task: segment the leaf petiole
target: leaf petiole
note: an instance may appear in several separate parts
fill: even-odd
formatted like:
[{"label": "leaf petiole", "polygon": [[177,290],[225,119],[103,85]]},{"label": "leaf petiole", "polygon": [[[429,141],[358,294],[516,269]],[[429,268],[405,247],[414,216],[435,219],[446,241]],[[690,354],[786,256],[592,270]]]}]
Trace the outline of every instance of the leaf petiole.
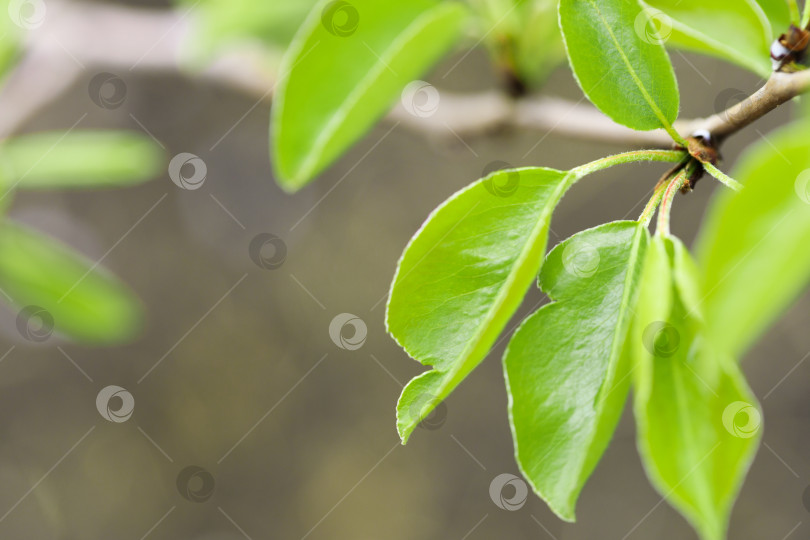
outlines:
[{"label": "leaf petiole", "polygon": [[638,162],[659,162],[676,163],[681,161],[688,157],[687,151],[679,150],[638,150],[610,156],[582,165],[569,171],[576,176],[581,177],[617,165]]},{"label": "leaf petiole", "polygon": [[710,174],[715,178],[728,187],[736,191],[740,191],[743,187],[743,185],[727,175],[721,171],[715,166],[710,163],[704,163],[703,165],[706,171]]},{"label": "leaf petiole", "polygon": [[655,211],[659,205],[668,185],[666,182],[660,182],[654,189],[653,195],[648,202],[638,220],[638,222],[645,226],[645,227],[649,225]]},{"label": "leaf petiole", "polygon": [[691,167],[688,165],[676,174],[667,184],[662,196],[658,216],[658,222],[656,234],[665,237],[670,237],[670,217],[673,200],[676,194],[683,186],[689,174]]}]

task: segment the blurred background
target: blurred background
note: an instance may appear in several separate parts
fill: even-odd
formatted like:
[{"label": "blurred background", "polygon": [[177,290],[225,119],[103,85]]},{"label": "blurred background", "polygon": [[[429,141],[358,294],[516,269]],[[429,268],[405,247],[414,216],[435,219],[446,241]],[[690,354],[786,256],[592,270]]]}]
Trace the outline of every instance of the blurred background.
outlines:
[{"label": "blurred background", "polygon": [[[432,209],[497,161],[517,166],[541,165],[565,169],[630,147],[577,141],[550,132],[510,130],[459,138],[450,133],[423,134],[385,120],[315,182],[293,196],[277,188],[268,156],[271,77],[262,78],[278,53],[256,52],[256,76],[231,76],[227,59],[194,70],[193,33],[205,22],[204,3],[169,6],[162,2],[80,3],[49,1],[45,24],[30,31],[31,48],[48,57],[26,75],[25,92],[9,88],[0,98],[0,123],[18,121],[16,133],[70,129],[79,119],[82,128],[130,130],[153,137],[165,150],[166,162],[153,181],[121,189],[20,192],[7,212],[13,218],[66,243],[119,276],[141,300],[146,314],[142,332],[126,346],[84,347],[58,335],[34,344],[17,330],[17,309],[3,305],[0,324],[0,538],[119,539],[359,538],[422,539],[551,538],[556,539],[694,538],[689,526],[655,492],[645,477],[635,448],[633,423],[627,410],[612,443],[581,496],[576,524],[561,523],[535,495],[511,510],[490,496],[491,482],[502,473],[518,475],[506,414],[506,397],[500,363],[505,338],[404,448],[394,427],[394,407],[402,385],[422,370],[384,331],[386,292],[402,249]],[[810,538],[810,394],[807,390],[810,377],[810,298],[803,297],[748,355],[743,367],[765,411],[765,439],[731,517],[730,539]],[[611,220],[636,217],[665,166],[635,165],[612,169],[581,181],[566,197],[552,220],[552,245],[578,231]],[[763,81],[720,60],[676,52],[672,57],[681,86],[683,118],[719,112]],[[425,78],[442,93],[494,90],[500,82],[484,50],[448,57]],[[693,193],[675,200],[672,230],[689,245],[717,184],[705,178]],[[791,117],[788,105],[733,138],[723,148],[726,171],[745,148]],[[171,180],[168,160],[180,153],[195,154],[204,164],[204,181],[193,189],[182,189]],[[566,65],[552,72],[543,92],[577,101],[582,96]],[[132,32],[98,23],[93,14],[125,15]],[[533,289],[509,329],[545,299]],[[102,96],[91,81],[101,73],[119,80]],[[501,495],[512,498],[513,483]]]}]

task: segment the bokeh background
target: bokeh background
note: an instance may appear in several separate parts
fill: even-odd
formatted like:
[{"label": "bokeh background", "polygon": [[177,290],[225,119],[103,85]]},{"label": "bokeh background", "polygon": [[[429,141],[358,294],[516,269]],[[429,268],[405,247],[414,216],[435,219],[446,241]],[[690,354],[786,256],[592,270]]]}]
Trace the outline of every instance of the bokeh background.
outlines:
[{"label": "bokeh background", "polygon": [[[167,157],[189,151],[204,160],[208,173],[201,189],[181,190],[164,174],[141,186],[122,189],[22,193],[9,211],[11,216],[66,242],[120,276],[144,302],[147,324],[135,342],[118,347],[86,348],[56,337],[34,345],[17,333],[14,310],[3,306],[0,350],[0,538],[108,539],[427,539],[552,538],[557,539],[694,538],[694,533],[648,484],[637,455],[629,409],[579,502],[577,524],[562,523],[533,495],[515,512],[499,508],[490,497],[490,483],[501,473],[519,474],[514,460],[500,361],[505,339],[452,395],[427,429],[418,429],[407,446],[400,446],[394,426],[394,407],[403,383],[424,369],[397,347],[382,325],[386,292],[402,249],[430,211],[449,195],[477,178],[493,161],[567,168],[628,147],[576,141],[549,133],[504,131],[478,137],[427,136],[384,121],[313,184],[292,196],[276,187],[268,154],[269,100],[195,74],[87,63],[66,51],[62,62],[84,64],[80,77],[22,126],[21,132],[68,128],[83,114],[82,126],[147,131],[165,146]],[[765,412],[765,438],[732,516],[730,539],[810,538],[810,468],[809,317],[810,299],[804,296],[746,357],[744,368]],[[587,177],[568,194],[553,218],[551,244],[604,221],[636,217],[664,167],[634,164]],[[762,81],[718,60],[677,53],[672,56],[681,85],[683,117],[704,116],[724,108],[732,90],[751,93]],[[494,89],[499,81],[484,51],[476,50],[443,77],[462,55],[450,57],[426,78],[442,92]],[[692,194],[676,199],[672,230],[690,244],[716,186],[705,178]],[[731,139],[723,148],[726,169],[750,145],[792,116],[788,105]],[[119,385],[134,396],[134,414],[124,422],[108,422],[96,408],[97,393],[108,385]],[[126,99],[117,108],[99,108],[89,94],[89,81],[100,72],[112,72],[126,84]],[[343,312],[357,316],[367,327],[366,341],[354,351],[337,346],[329,334],[330,321]],[[271,270],[257,266],[249,255],[251,240],[265,232],[282,239],[287,252]],[[582,95],[565,65],[554,72],[544,92],[577,100]],[[511,328],[544,298],[532,290]],[[166,9],[162,2],[130,2],[131,7]],[[3,99],[2,109],[15,109],[15,102]]]}]

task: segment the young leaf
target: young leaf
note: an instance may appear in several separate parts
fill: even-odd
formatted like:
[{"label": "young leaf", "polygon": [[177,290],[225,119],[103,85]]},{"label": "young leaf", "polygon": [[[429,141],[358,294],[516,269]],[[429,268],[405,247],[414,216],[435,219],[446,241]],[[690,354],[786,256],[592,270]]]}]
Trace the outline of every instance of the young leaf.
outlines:
[{"label": "young leaf", "polygon": [[140,325],[141,313],[137,299],[115,278],[63,245],[39,233],[7,220],[0,227],[0,287],[18,308],[24,309],[33,306],[47,313],[46,317],[54,323],[52,328],[77,340],[92,343],[113,343],[131,338]]},{"label": "young leaf", "polygon": [[519,82],[530,87],[540,85],[555,67],[566,59],[557,19],[557,0],[467,0],[480,20],[478,27],[494,57],[494,61],[501,69],[505,69],[517,76]]},{"label": "young leaf", "polygon": [[767,78],[772,70],[769,54],[769,49],[772,39],[771,25],[761,7],[753,0],[717,0],[710,2],[703,0],[645,0],[651,8],[651,25],[644,30],[651,36],[671,44],[698,52],[711,54],[731,61]]},{"label": "young leaf", "polygon": [[721,192],[707,212],[707,221],[698,239],[698,250],[705,297],[702,307],[713,330],[712,335],[716,346],[734,356],[740,356],[796,297],[810,280],[810,252],[798,247],[810,244],[810,141],[807,136],[807,123],[803,122],[769,135],[768,139],[747,152],[736,169],[735,176],[746,187],[739,193]]},{"label": "young leaf", "polygon": [[407,84],[419,77],[454,45],[468,12],[461,4],[426,0],[410,0],[406,2],[381,2],[377,0],[354,0],[350,3],[338,0],[322,4],[311,13],[286,53],[272,111],[272,153],[281,186],[290,191],[298,190],[326,167],[367,131],[400,94]]},{"label": "young leaf", "polygon": [[404,444],[418,423],[481,362],[520,303],[539,270],[546,246],[548,229],[552,211],[577,176],[553,169],[528,168],[497,172],[476,182],[454,195],[434,211],[407,247],[399,263],[390,294],[386,316],[387,330],[412,358],[435,368],[413,379],[404,389],[397,407],[397,427]]},{"label": "young leaf", "polygon": [[679,105],[679,95],[673,68],[661,42],[647,37],[643,30],[650,23],[648,14],[636,0],[561,0],[559,7],[560,24],[573,71],[586,96],[603,112],[617,122],[637,130],[664,128],[680,143],[680,137],[671,126],[677,116]]},{"label": "young leaf", "polygon": [[137,184],[153,178],[159,174],[164,164],[164,154],[157,144],[147,137],[126,132],[85,131],[68,133],[60,132],[47,132],[15,137],[0,144],[0,163],[4,168],[5,183],[21,188],[52,188],[117,186]]},{"label": "young leaf", "polygon": [[630,380],[627,356],[622,353],[637,297],[639,282],[649,237],[646,227],[636,222],[615,222],[582,232],[558,245],[547,256],[540,273],[540,286],[555,302],[543,307],[526,319],[513,336],[504,357],[504,367],[509,397],[509,412],[518,465],[534,489],[562,519],[574,521],[577,496],[608,445],[626,400]]},{"label": "young leaf", "polygon": [[677,241],[656,236],[651,243],[643,276],[637,314],[630,340],[635,360],[635,410],[640,455],[652,483],[667,501],[686,517],[704,540],[724,540],[731,507],[758,446],[760,431],[760,416],[755,399],[737,365],[729,356],[714,349],[706,333],[697,304],[699,299],[697,271],[686,249]]},{"label": "young leaf", "polygon": [[531,85],[539,85],[548,77],[552,70],[565,60],[565,51],[557,19],[557,0],[535,0],[528,3],[522,30],[518,34],[516,39],[514,56],[515,68],[521,78]]}]

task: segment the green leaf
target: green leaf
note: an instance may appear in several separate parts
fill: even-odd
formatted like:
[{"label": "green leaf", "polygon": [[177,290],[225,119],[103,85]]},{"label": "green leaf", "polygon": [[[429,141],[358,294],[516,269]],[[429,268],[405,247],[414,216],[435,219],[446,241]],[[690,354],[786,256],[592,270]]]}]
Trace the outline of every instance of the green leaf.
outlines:
[{"label": "green leaf", "polygon": [[637,423],[639,451],[651,482],[667,501],[688,519],[704,540],[724,540],[731,508],[758,446],[761,418],[755,399],[737,365],[732,358],[714,348],[706,333],[699,307],[698,273],[688,253],[680,242],[656,236],[649,247],[636,317],[630,341],[635,359],[635,414]]},{"label": "green leaf", "polygon": [[338,0],[324,4],[314,10],[301,28],[286,55],[272,113],[272,155],[281,186],[290,191],[300,189],[363,135],[400,95],[406,85],[423,74],[453,46],[469,13],[461,4],[424,0],[412,0],[405,2],[381,2],[377,0],[354,0],[350,3]]},{"label": "green leaf", "polygon": [[637,130],[650,130],[663,127],[679,142],[680,137],[671,126],[678,114],[679,96],[675,75],[665,49],[659,41],[641,39],[645,34],[636,30],[637,26],[643,29],[649,23],[647,14],[637,0],[561,0],[559,7],[560,24],[573,71],[586,96],[603,112],[617,122]]},{"label": "green leaf", "polygon": [[0,0],[0,85],[4,82],[5,76],[15,62],[19,54],[20,46],[20,37],[21,29],[15,25],[8,10],[8,0]]},{"label": "green leaf", "polygon": [[286,46],[292,39],[296,30],[301,24],[316,3],[316,0],[297,0],[293,2],[257,2],[253,0],[183,0],[183,4],[195,9],[197,30],[200,34],[197,46],[207,49],[248,42],[252,37],[270,46]]},{"label": "green leaf", "polygon": [[764,12],[770,22],[772,30],[772,35],[776,37],[787,31],[791,23],[791,15],[788,0],[757,0],[757,2]]},{"label": "green leaf", "polygon": [[0,227],[0,287],[19,309],[34,306],[44,309],[53,321],[55,330],[80,341],[92,343],[113,343],[131,338],[140,326],[141,312],[139,303],[127,289],[115,278],[63,245],[41,234],[10,221],[6,221]]},{"label": "green leaf", "polygon": [[157,176],[163,168],[165,159],[163,150],[148,137],[126,132],[80,131],[71,133],[59,132],[48,132],[19,136],[6,141],[0,145],[0,158],[6,183],[18,188],[81,188],[132,185],[149,180]]},{"label": "green leaf", "polygon": [[767,78],[772,70],[769,53],[772,36],[771,26],[761,7],[753,0],[717,0],[710,2],[702,0],[645,0],[651,8],[651,24],[644,29],[652,39],[659,38],[667,43],[697,52],[711,54],[733,62]]},{"label": "green leaf", "polygon": [[539,270],[546,247],[549,224],[553,209],[577,176],[553,169],[528,168],[496,172],[457,193],[436,209],[408,245],[399,263],[390,294],[386,316],[387,329],[398,343],[415,359],[434,368],[413,379],[404,389],[397,407],[397,427],[404,444],[418,423],[481,362],[520,303]]},{"label": "green leaf", "polygon": [[746,153],[737,167],[734,175],[745,187],[738,193],[720,193],[711,206],[697,243],[705,296],[703,306],[716,346],[734,356],[740,356],[795,299],[810,280],[810,253],[797,247],[810,244],[810,142],[805,121],[768,135],[768,142],[764,140]]},{"label": "green leaf", "polygon": [[800,25],[801,28],[807,28],[808,23],[810,23],[810,3],[805,1],[801,18]]},{"label": "green leaf", "polygon": [[536,491],[562,519],[574,521],[576,501],[583,486],[607,447],[626,400],[630,379],[629,361],[622,352],[637,298],[639,281],[649,237],[646,227],[636,222],[615,222],[582,232],[558,245],[547,256],[540,273],[540,286],[554,302],[543,307],[524,321],[511,340],[504,357],[504,366],[509,398],[510,420],[519,467]]}]

